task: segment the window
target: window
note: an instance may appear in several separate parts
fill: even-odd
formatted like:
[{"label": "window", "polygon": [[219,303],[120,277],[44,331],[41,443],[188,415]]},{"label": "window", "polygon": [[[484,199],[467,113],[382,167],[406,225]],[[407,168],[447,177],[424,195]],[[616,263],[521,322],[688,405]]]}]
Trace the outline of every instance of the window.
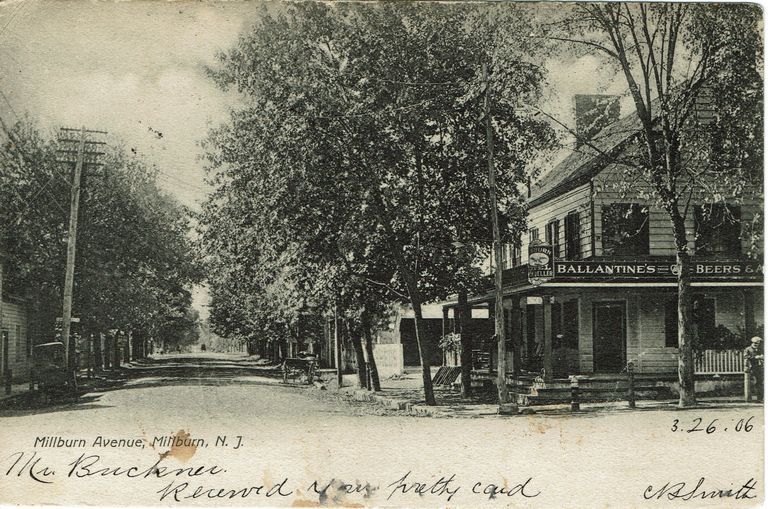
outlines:
[{"label": "window", "polygon": [[740,243],[741,231],[740,221],[741,217],[740,207],[725,205],[721,203],[695,206],[695,242],[696,254],[705,255],[726,255],[737,256],[742,252]]},{"label": "window", "polygon": [[532,242],[536,240],[539,240],[539,229],[537,228],[531,228],[530,230],[530,234],[529,238],[530,242]]},{"label": "window", "polygon": [[676,348],[678,347],[678,300],[676,294],[667,298],[665,302],[664,314],[665,336],[665,346]]},{"label": "window", "polygon": [[559,234],[559,223],[557,219],[554,219],[546,225],[545,235],[546,243],[553,246],[553,257],[560,257]]},{"label": "window", "polygon": [[712,338],[715,333],[716,325],[716,314],[715,299],[698,296],[693,299],[693,320],[696,332],[699,338],[699,343],[706,342],[706,340]]},{"label": "window", "polygon": [[521,265],[521,251],[520,247],[513,244],[502,244],[502,268],[507,269]]},{"label": "window", "polygon": [[649,216],[647,207],[632,203],[615,203],[602,206],[602,238],[604,254],[613,255],[626,255],[649,254]]},{"label": "window", "polygon": [[578,212],[570,212],[565,219],[565,258],[571,260],[577,260],[581,258],[580,233],[580,220]]},{"label": "window", "polygon": [[[715,299],[698,296],[693,298],[692,303],[693,308],[692,313],[692,317],[696,334],[699,339],[699,344],[714,334],[716,329],[716,314]],[[678,302],[677,295],[672,295],[666,299],[665,304],[664,320],[665,328],[665,347],[679,347],[678,338]]]}]

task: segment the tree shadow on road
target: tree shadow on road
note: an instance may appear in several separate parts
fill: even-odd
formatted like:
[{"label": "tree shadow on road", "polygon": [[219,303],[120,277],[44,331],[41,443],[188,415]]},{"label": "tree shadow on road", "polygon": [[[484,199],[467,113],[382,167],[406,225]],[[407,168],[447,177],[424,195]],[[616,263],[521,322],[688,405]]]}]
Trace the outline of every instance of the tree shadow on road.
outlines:
[{"label": "tree shadow on road", "polygon": [[277,385],[282,376],[278,367],[261,365],[246,359],[209,358],[188,356],[157,359],[147,359],[116,369],[105,371],[92,378],[83,378],[79,380],[80,398],[54,398],[47,400],[39,391],[30,391],[0,401],[0,418],[5,417],[40,414],[76,410],[84,410],[110,407],[111,406],[97,403],[103,394],[111,391],[176,386],[217,386]]},{"label": "tree shadow on road", "polygon": [[76,399],[71,398],[63,399],[52,399],[44,402],[41,396],[37,391],[31,391],[0,402],[0,418],[7,417],[15,417],[80,410],[91,410],[111,408],[113,406],[99,403],[102,395],[96,394],[87,394]]}]

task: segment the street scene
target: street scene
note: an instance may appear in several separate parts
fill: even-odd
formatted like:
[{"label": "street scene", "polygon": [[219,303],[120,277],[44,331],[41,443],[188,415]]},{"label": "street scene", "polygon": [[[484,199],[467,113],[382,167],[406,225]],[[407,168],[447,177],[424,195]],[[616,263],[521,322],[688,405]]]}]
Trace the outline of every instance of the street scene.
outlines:
[{"label": "street scene", "polygon": [[655,502],[706,506],[759,505],[764,499],[763,12],[747,4],[343,2],[67,2],[16,0],[0,7],[0,270],[0,505],[197,505],[442,507],[446,506],[633,507]]},{"label": "street scene", "polygon": [[[382,506],[436,507],[450,504],[471,507],[505,506],[519,502],[532,507],[590,507],[598,498],[620,507],[637,506],[648,486],[655,486],[647,500],[670,480],[688,481],[680,496],[693,492],[702,476],[705,480],[696,498],[738,480],[734,493],[745,484],[743,503],[762,492],[763,467],[757,468],[764,424],[762,408],[731,404],[704,406],[692,413],[660,405],[574,414],[562,411],[511,418],[498,415],[492,405],[477,405],[472,413],[459,413],[467,418],[424,417],[365,402],[352,402],[329,391],[282,383],[278,374],[254,365],[245,354],[174,354],[126,368],[121,379],[81,397],[77,402],[12,410],[6,402],[1,411],[3,452],[38,453],[46,466],[61,466],[52,490],[39,487],[19,463],[2,480],[3,494],[24,492],[24,503],[78,505],[86,501],[132,505],[191,505],[201,500],[188,497],[197,486],[230,490],[288,480],[284,493],[293,492],[290,497],[243,496],[202,497],[209,505],[288,505],[295,500],[333,507],[354,504]],[[159,493],[173,478],[122,481],[118,476],[60,479],[82,454],[97,454],[103,459],[90,470],[136,465],[145,470],[157,460],[158,453],[174,449],[166,440],[181,430],[189,432],[189,440],[205,440],[189,461],[166,461],[169,466],[219,465],[230,470],[217,478],[183,479],[193,486],[177,495]],[[659,453],[679,447],[702,459],[695,475],[681,478],[675,462],[658,462]],[[596,451],[614,457],[599,466],[600,483],[592,479],[588,466]],[[110,448],[93,442],[99,440],[145,440],[145,447]],[[492,485],[510,490],[530,479],[525,494],[493,494]],[[723,436],[739,454],[712,453]],[[55,446],[58,440],[85,440],[87,445]],[[371,494],[342,486],[371,483]],[[418,495],[412,483],[425,484],[424,494]],[[724,507],[729,500],[714,499],[712,507]],[[226,435],[227,446],[216,445],[217,437]],[[23,441],[9,442],[6,437],[24,437]],[[435,483],[455,476],[447,486]],[[638,483],[637,472],[649,473]],[[319,490],[308,489],[316,479]],[[335,478],[338,482],[319,495]],[[4,462],[3,473],[14,464]],[[391,444],[404,444],[394,451]]]}]

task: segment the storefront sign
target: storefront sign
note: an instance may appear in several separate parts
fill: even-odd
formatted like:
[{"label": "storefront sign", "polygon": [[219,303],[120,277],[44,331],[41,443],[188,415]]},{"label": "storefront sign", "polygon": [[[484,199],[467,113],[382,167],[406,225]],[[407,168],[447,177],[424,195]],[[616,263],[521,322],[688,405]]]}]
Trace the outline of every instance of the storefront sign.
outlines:
[{"label": "storefront sign", "polygon": [[727,279],[731,278],[738,279],[751,279],[762,280],[764,272],[763,264],[758,262],[693,262],[692,267],[692,275],[694,279],[705,278]]},{"label": "storefront sign", "polygon": [[543,243],[539,241],[534,241],[529,245],[528,274],[528,279],[530,283],[536,286],[541,284],[553,278],[553,272],[552,257],[553,251],[552,246]]},{"label": "storefront sign", "polygon": [[[559,280],[570,280],[581,281],[592,280],[661,279],[672,280],[676,278],[678,266],[674,263],[667,262],[616,261],[554,261],[554,279]],[[763,281],[763,266],[760,262],[737,261],[693,261],[691,267],[691,276],[693,281],[720,281],[724,280]]]}]

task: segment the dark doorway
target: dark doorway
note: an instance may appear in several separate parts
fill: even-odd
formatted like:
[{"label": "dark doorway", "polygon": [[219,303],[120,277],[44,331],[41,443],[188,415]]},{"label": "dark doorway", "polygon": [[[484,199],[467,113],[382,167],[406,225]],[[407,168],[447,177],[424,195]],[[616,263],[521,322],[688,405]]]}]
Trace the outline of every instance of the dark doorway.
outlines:
[{"label": "dark doorway", "polygon": [[542,352],[540,345],[536,340],[536,305],[529,305],[526,305],[526,347],[527,353],[523,368],[529,371],[539,371],[543,367]]},{"label": "dark doorway", "polygon": [[[424,349],[428,356],[428,361],[431,366],[442,366],[442,351],[439,347],[439,343],[442,332],[442,319],[423,319],[425,338],[423,338]],[[403,318],[400,323],[400,338],[403,345],[404,363],[405,366],[418,366],[421,364],[416,339],[415,322],[415,318]]]},{"label": "dark doorway", "polygon": [[625,360],[626,333],[625,326],[625,306],[623,302],[602,302],[593,304],[593,354],[594,372],[619,373],[624,368]]}]

